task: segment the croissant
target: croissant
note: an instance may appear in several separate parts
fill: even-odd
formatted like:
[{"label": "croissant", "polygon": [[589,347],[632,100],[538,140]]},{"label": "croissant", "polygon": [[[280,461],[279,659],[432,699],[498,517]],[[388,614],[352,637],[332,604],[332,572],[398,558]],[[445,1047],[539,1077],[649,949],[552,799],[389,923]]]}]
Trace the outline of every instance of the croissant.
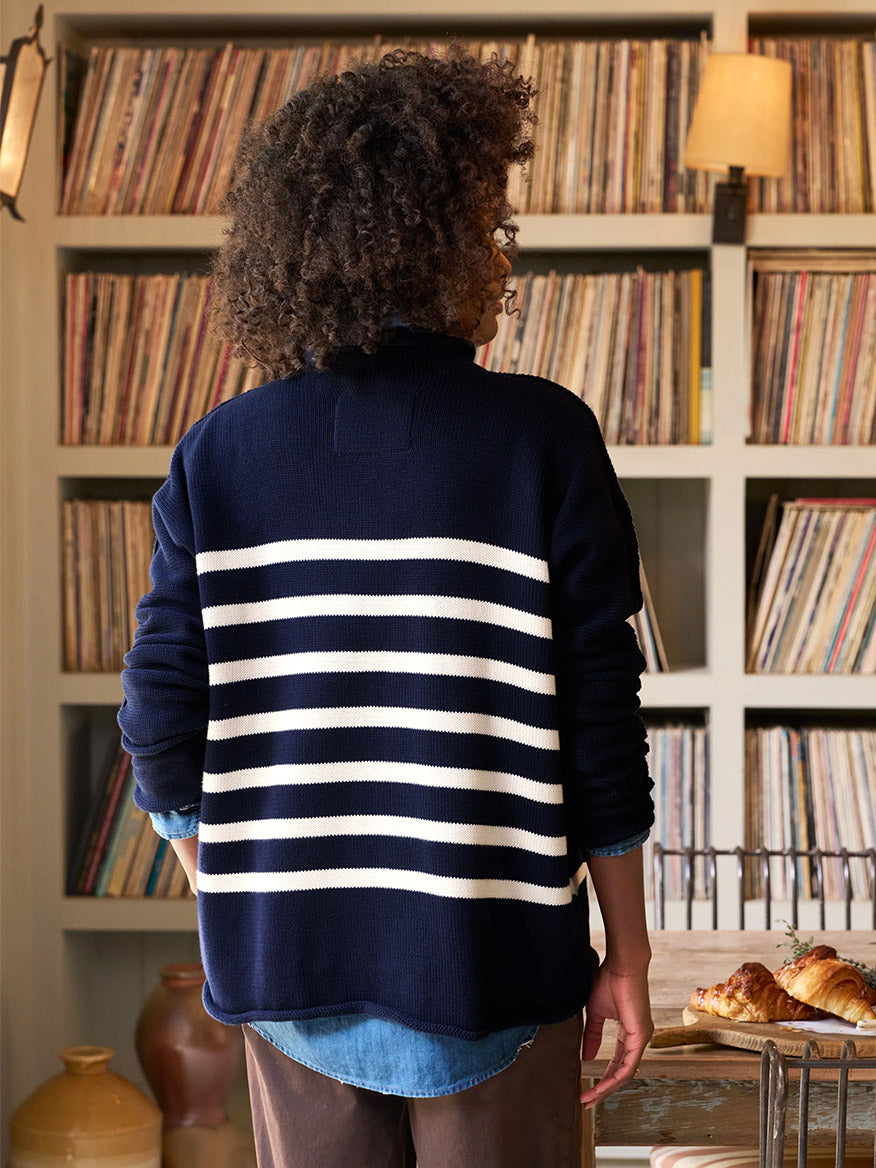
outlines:
[{"label": "croissant", "polygon": [[830,946],[820,945],[814,947],[802,956],[775,972],[776,982],[795,998],[852,1022],[876,1019],[876,991],[868,985],[857,969],[838,958],[836,950]]},{"label": "croissant", "polygon": [[819,1010],[794,999],[777,984],[771,972],[759,962],[743,963],[723,984],[693,990],[689,1003],[696,1008],[717,1016],[747,1022],[794,1021],[808,1020],[819,1016]]}]

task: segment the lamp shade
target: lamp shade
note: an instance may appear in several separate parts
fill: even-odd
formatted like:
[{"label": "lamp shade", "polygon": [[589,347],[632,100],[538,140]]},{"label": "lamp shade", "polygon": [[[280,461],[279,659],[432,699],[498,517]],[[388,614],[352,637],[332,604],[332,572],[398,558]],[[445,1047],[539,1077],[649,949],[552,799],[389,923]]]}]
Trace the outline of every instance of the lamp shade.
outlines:
[{"label": "lamp shade", "polygon": [[47,60],[38,38],[43,18],[43,6],[39,5],[33,25],[28,34],[13,41],[8,54],[0,60],[2,67],[0,71],[0,206],[6,206],[16,218],[21,218],[15,206],[29,147]]},{"label": "lamp shade", "polygon": [[729,167],[742,167],[747,174],[780,177],[788,170],[790,156],[791,96],[791,67],[789,62],[754,54],[711,53],[702,77],[685,147],[684,162],[685,167],[727,173]]}]

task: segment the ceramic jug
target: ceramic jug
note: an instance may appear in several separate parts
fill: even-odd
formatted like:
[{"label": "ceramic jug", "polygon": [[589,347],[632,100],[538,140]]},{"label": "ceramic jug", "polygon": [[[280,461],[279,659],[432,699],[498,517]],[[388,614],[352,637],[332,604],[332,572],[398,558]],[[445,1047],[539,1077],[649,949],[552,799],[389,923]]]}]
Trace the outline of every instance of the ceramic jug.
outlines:
[{"label": "ceramic jug", "polygon": [[107,1068],[114,1051],[104,1046],[77,1046],[59,1052],[66,1069],[45,1082],[18,1107],[11,1119],[11,1168],[161,1168],[162,1119],[160,1111],[151,1100],[123,1077]]}]

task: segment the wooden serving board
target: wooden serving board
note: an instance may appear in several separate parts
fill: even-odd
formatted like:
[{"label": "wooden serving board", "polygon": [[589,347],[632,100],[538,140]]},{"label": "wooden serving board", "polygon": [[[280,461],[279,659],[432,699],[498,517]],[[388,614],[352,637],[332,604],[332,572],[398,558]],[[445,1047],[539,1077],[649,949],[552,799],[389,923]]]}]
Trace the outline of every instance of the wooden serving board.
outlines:
[{"label": "wooden serving board", "polygon": [[815,1041],[822,1057],[839,1057],[844,1042],[851,1038],[859,1055],[870,1057],[876,1056],[876,1034],[859,1033],[834,1035],[786,1028],[775,1023],[746,1023],[718,1017],[688,1006],[683,1011],[684,1026],[656,1030],[649,1046],[656,1048],[705,1043],[727,1046],[755,1051],[761,1050],[767,1040],[772,1039],[780,1052],[793,1056],[802,1056],[806,1042]]}]

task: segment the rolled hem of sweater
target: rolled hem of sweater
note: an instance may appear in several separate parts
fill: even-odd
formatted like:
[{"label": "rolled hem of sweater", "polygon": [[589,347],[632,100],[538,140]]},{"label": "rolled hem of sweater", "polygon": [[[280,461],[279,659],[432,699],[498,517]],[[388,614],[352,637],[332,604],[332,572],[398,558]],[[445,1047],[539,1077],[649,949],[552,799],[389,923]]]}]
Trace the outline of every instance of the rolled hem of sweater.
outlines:
[{"label": "rolled hem of sweater", "polygon": [[571,1005],[567,1003],[534,1016],[528,1014],[515,1018],[503,1020],[494,1027],[471,1030],[448,1024],[428,1022],[379,1003],[364,1001],[336,1004],[300,1010],[268,1010],[256,1008],[240,1012],[229,1012],[221,1010],[212,999],[206,984],[203,993],[204,1006],[212,1017],[228,1026],[256,1022],[277,1022],[336,1017],[354,1014],[364,1014],[396,1022],[418,1031],[476,1041],[502,1030],[527,1026],[540,1026],[564,1021],[584,1009],[589,992],[582,995],[580,1002]]}]

